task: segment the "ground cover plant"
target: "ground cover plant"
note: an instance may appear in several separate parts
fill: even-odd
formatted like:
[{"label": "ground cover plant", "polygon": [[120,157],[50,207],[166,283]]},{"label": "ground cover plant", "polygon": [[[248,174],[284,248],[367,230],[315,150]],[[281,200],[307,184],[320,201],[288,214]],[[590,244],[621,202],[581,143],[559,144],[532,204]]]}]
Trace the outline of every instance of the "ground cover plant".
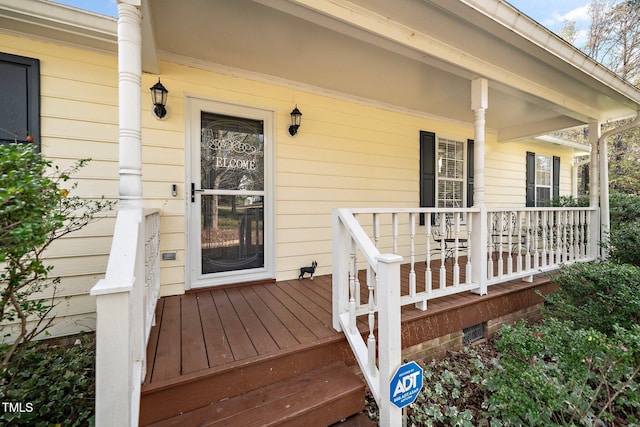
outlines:
[{"label": "ground cover plant", "polygon": [[111,201],[85,199],[73,194],[78,185],[69,181],[72,176],[88,163],[87,159],[78,161],[67,169],[61,169],[42,157],[34,144],[0,144],[0,272],[0,398],[2,405],[0,425],[22,426],[77,425],[89,425],[93,415],[93,369],[95,353],[92,349],[92,340],[80,339],[79,344],[69,347],[54,346],[33,340],[47,336],[48,329],[55,320],[56,288],[59,282],[45,256],[47,249],[57,240],[84,227],[98,218],[100,212],[110,209],[114,205]]},{"label": "ground cover plant", "polygon": [[4,410],[0,412],[0,425],[20,427],[61,427],[94,426],[95,390],[95,334],[89,333],[78,337],[70,343],[34,342],[19,349],[15,362],[11,363],[0,379],[0,401],[19,405],[11,411]]}]

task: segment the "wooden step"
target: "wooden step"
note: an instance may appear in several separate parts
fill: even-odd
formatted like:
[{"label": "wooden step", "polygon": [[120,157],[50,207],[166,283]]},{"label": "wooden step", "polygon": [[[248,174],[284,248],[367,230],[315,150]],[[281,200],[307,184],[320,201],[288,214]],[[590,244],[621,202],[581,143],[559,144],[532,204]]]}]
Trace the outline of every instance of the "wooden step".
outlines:
[{"label": "wooden step", "polygon": [[218,402],[150,425],[155,427],[178,426],[292,426],[328,426],[363,410],[365,402],[365,386],[361,379],[357,376],[340,361],[261,388],[245,394]]}]

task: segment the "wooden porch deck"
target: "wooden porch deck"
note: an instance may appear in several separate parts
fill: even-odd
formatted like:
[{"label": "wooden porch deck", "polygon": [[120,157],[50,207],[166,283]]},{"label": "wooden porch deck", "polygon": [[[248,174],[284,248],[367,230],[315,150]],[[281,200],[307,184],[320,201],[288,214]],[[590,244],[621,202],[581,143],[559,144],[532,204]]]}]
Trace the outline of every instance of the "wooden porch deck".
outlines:
[{"label": "wooden porch deck", "polygon": [[[192,410],[220,400],[239,395],[278,380],[339,361],[351,367],[355,361],[345,337],[332,329],[331,275],[305,279],[204,290],[160,299],[158,304],[156,323],[152,330],[147,353],[147,376],[142,388],[141,425],[172,417],[170,407],[179,404],[181,411]],[[549,291],[549,280],[539,274],[532,283],[519,280],[491,286],[488,295],[482,296],[467,292],[429,301],[427,312],[408,306],[403,308],[403,349],[533,305],[541,301],[535,290]],[[424,263],[415,265],[419,290],[424,288]],[[409,265],[402,265],[403,286],[407,287]],[[363,318],[360,331],[368,330]],[[439,268],[439,261],[433,261],[432,269]],[[368,291],[364,284],[360,289],[363,295]],[[359,280],[366,281],[363,273]]]}]

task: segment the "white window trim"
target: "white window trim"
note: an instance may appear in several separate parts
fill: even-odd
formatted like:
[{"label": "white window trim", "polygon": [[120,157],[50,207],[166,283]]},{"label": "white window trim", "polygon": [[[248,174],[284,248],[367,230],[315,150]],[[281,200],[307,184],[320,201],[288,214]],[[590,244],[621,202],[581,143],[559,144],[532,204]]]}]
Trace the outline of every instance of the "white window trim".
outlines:
[{"label": "white window trim", "polygon": [[[453,181],[460,181],[462,184],[462,199],[460,208],[466,208],[468,195],[467,194],[467,167],[468,155],[467,151],[468,147],[467,141],[459,138],[451,137],[444,135],[436,135],[435,157],[435,165],[436,169],[435,178],[435,203],[436,207],[440,207],[440,201],[439,186],[440,180]],[[462,144],[463,150],[463,164],[462,179],[449,178],[445,179],[439,176],[438,151],[439,145],[441,140],[453,142]]]},{"label": "white window trim", "polygon": [[[541,207],[538,198],[538,188],[545,188],[549,190],[549,200],[545,201],[546,202],[553,200],[553,180],[554,176],[553,163],[553,156],[544,154],[535,153],[535,171],[534,194],[535,207]],[[538,157],[543,157],[547,159],[550,166],[549,171],[549,184],[547,185],[538,183],[538,171],[542,171],[547,172],[546,170],[538,169]]]}]

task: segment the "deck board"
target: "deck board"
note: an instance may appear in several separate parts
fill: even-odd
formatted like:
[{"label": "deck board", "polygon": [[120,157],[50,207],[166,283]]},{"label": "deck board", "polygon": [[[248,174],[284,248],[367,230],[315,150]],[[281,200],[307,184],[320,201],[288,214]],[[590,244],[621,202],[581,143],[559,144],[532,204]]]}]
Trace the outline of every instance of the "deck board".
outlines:
[{"label": "deck board", "polygon": [[302,323],[318,338],[325,338],[334,335],[334,331],[330,329],[327,325],[320,321],[309,312],[310,307],[301,305],[294,300],[290,295],[275,284],[268,286],[269,291],[280,301],[287,306],[290,312]]},{"label": "deck board", "polygon": [[[147,375],[145,387],[152,387],[153,382],[159,386],[185,375],[190,378],[200,373],[223,370],[250,360],[267,359],[283,352],[312,346],[319,342],[340,340],[345,337],[332,329],[331,275],[324,275],[300,280],[290,280],[273,283],[248,285],[236,287],[207,289],[178,296],[164,297],[159,301],[157,309],[157,324],[152,330],[147,351]],[[403,320],[417,319],[435,313],[455,309],[478,299],[477,295],[467,292],[428,301],[427,313],[410,305],[403,308]],[[495,295],[511,291],[525,285],[520,281],[490,286],[489,293]],[[425,262],[416,262],[414,266],[418,292],[425,289]],[[365,271],[359,271],[361,302],[369,299]],[[433,260],[431,266],[433,273],[433,289],[439,289],[439,260]],[[401,287],[408,290],[410,265],[403,263]],[[446,260],[447,282],[451,286],[453,277],[452,270],[456,260]],[[362,332],[368,330],[367,316],[358,316],[358,326]],[[464,282],[464,257],[460,263],[460,281]],[[497,262],[493,268],[497,275]]]},{"label": "deck board", "polygon": [[226,334],[233,356],[235,360],[241,360],[258,355],[249,336],[242,323],[225,290],[211,291],[211,293],[220,316],[221,322]]},{"label": "deck board", "polygon": [[201,318],[198,306],[198,297],[195,293],[182,296],[182,319],[181,323],[182,349],[182,367],[181,371],[183,374],[208,368],[209,366],[206,347],[202,327]]},{"label": "deck board", "polygon": [[237,312],[243,313],[240,319],[253,345],[258,354],[264,354],[276,351],[280,348],[268,332],[258,316],[253,309],[253,306],[248,303],[238,288],[227,289],[227,296]]},{"label": "deck board", "polygon": [[307,291],[305,294],[305,289],[300,289],[299,285],[294,281],[277,282],[276,285],[284,292],[288,292],[289,296],[293,299],[302,307],[306,308],[308,312],[312,315],[326,327],[331,327],[332,321],[331,313],[326,308],[326,303],[322,306],[323,301],[319,301]]},{"label": "deck board", "polygon": [[210,367],[220,366],[233,361],[233,355],[223,326],[211,294],[211,292],[199,292],[199,310],[204,339],[208,350],[207,353]]},{"label": "deck board", "polygon": [[278,345],[280,349],[291,347],[299,344],[299,342],[274,313],[269,308],[256,293],[253,287],[241,287],[240,290],[249,304],[252,306],[256,314],[262,321],[272,338]]},{"label": "deck board", "polygon": [[163,308],[160,324],[162,332],[158,337],[155,361],[155,365],[153,370],[152,381],[157,381],[172,378],[181,375],[181,345],[176,345],[176,343],[181,343],[180,329],[181,321],[181,298],[173,298],[171,299],[166,299]]},{"label": "deck board", "polygon": [[309,342],[313,341],[316,337],[298,318],[291,313],[286,305],[280,301],[270,292],[268,288],[275,285],[268,284],[261,287],[256,287],[255,290],[258,295],[280,320],[297,340],[301,343]]}]

